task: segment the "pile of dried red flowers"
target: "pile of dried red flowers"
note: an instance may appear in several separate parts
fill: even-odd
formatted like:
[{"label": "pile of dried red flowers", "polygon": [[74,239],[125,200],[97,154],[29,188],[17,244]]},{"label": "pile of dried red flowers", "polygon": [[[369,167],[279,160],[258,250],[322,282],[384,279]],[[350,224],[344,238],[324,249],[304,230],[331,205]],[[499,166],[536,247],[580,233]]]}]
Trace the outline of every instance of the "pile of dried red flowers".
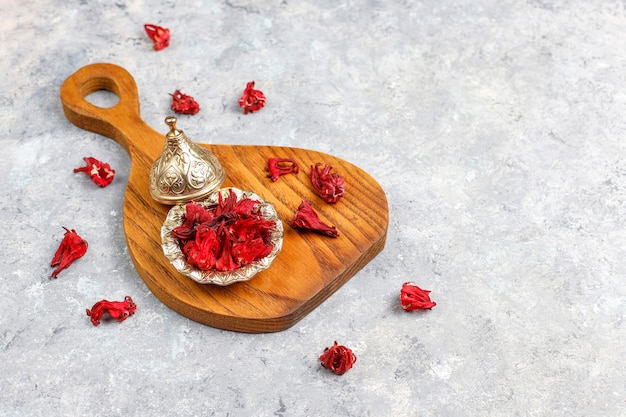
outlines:
[{"label": "pile of dried red flowers", "polygon": [[237,195],[230,189],[229,194],[225,199],[219,194],[217,204],[206,208],[200,203],[193,202],[185,204],[186,214],[181,225],[172,230],[172,235],[180,240],[181,248],[186,258],[188,263],[202,270],[230,271],[252,263],[267,256],[273,250],[272,233],[276,226],[275,221],[265,219],[259,209],[261,202],[248,198],[237,200]]}]

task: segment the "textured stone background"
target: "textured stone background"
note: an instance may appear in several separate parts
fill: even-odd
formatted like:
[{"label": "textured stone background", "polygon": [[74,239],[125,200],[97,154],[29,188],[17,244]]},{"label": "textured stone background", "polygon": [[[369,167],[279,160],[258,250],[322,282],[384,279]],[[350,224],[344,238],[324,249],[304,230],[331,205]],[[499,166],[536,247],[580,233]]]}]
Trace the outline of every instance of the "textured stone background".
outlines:
[{"label": "textured stone background", "polygon": [[[3,298],[0,304],[0,416],[504,416],[626,416],[626,260],[626,2],[614,0],[582,1],[505,0],[341,1],[81,1],[37,0],[0,3],[0,95],[1,257]],[[292,328],[276,334],[241,334],[202,326],[168,309],[151,294],[135,271],[126,247],[120,210],[131,161],[121,147],[111,140],[76,128],[64,118],[57,93],[63,80],[81,66],[105,61],[126,67],[138,83],[144,121],[165,133],[163,118],[169,114],[170,93],[179,88],[198,99],[203,109],[196,116],[181,116],[179,124],[195,142],[297,146],[332,153],[365,169],[384,186],[391,207],[387,248],[333,296]],[[63,234],[62,225],[77,229],[90,243],[88,254],[52,282],[48,264]],[[84,310],[101,298],[120,299],[129,294],[138,302],[138,313],[124,322],[91,326]],[[352,348],[359,359],[351,371],[339,378],[320,367],[316,357],[335,340]],[[103,190],[71,171],[89,154],[108,162],[118,171],[114,183]],[[430,312],[405,313],[398,304],[399,289],[405,280],[429,289],[438,305]],[[254,79],[269,99],[262,112],[244,116],[236,102],[246,81]],[[155,53],[142,24],[156,23],[172,30],[171,47]],[[102,93],[89,98],[100,105],[111,105],[112,96]]]}]

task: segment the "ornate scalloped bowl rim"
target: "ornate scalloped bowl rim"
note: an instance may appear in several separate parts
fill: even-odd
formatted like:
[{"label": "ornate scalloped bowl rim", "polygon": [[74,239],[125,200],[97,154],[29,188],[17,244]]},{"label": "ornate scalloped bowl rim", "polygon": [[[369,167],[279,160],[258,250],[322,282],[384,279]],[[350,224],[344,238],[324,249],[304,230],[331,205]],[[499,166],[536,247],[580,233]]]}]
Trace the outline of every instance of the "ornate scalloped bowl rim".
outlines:
[{"label": "ornate scalloped bowl rim", "polygon": [[183,217],[186,213],[185,204],[178,204],[170,209],[161,229],[162,248],[165,256],[178,272],[201,284],[212,284],[224,286],[237,282],[250,280],[253,276],[269,267],[282,248],[284,231],[283,224],[273,206],[260,198],[257,194],[232,187],[220,189],[198,202],[207,207],[217,204],[219,193],[223,197],[227,197],[230,189],[236,194],[238,201],[245,198],[257,200],[261,203],[260,210],[264,218],[276,221],[276,228],[272,233],[273,248],[269,255],[248,265],[232,271],[225,272],[212,270],[204,271],[190,265],[186,262],[177,238],[172,237],[172,230],[182,224]]}]

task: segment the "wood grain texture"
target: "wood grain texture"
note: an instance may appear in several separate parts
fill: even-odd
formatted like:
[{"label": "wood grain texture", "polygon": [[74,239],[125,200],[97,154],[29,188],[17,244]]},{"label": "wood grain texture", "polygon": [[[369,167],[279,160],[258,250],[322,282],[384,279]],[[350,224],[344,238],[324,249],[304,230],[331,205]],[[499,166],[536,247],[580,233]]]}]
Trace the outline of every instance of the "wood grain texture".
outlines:
[{"label": "wood grain texture", "polygon": [[[139,275],[155,296],[170,308],[191,319],[216,328],[255,333],[280,331],[289,328],[329,297],[384,248],[388,223],[388,207],[384,191],[368,173],[346,161],[328,154],[298,148],[266,146],[209,145],[201,144],[215,154],[228,174],[224,185],[252,191],[275,207],[285,226],[283,249],[270,267],[249,281],[236,283],[225,287],[197,283],[177,272],[163,255],[160,235],[161,227],[170,207],[153,201],[149,193],[149,174],[151,166],[163,149],[167,127],[163,126],[163,134],[153,130],[140,118],[138,92],[132,76],[121,67],[110,64],[93,64],[80,69],[65,81],[60,92],[63,109],[68,119],[77,126],[113,139],[125,148],[131,158],[131,168],[124,201],[123,220],[129,252]],[[328,204],[313,193],[307,168],[317,162],[327,163],[346,180],[346,196],[337,204]],[[311,202],[323,221],[337,226],[340,236],[335,239],[308,232],[297,231],[289,226],[295,211],[304,198]],[[289,174],[274,182],[265,176],[268,157],[283,157],[295,159],[303,168],[298,175]],[[84,97],[98,90],[107,90],[119,96],[119,102],[111,108],[100,108],[86,101]]]}]

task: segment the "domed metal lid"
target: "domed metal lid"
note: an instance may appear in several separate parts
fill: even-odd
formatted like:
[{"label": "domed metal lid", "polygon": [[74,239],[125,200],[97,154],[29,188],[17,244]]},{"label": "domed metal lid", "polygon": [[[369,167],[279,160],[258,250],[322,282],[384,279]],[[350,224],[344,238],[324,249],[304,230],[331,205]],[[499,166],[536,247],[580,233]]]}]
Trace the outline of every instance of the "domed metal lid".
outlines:
[{"label": "domed metal lid", "polygon": [[165,145],[162,153],[152,166],[150,174],[150,193],[153,198],[160,203],[173,205],[194,200],[198,200],[218,190],[224,181],[225,173],[223,168],[215,156],[209,150],[190,141],[182,130],[176,127],[177,117],[169,116],[164,120],[170,129],[166,136]]}]

